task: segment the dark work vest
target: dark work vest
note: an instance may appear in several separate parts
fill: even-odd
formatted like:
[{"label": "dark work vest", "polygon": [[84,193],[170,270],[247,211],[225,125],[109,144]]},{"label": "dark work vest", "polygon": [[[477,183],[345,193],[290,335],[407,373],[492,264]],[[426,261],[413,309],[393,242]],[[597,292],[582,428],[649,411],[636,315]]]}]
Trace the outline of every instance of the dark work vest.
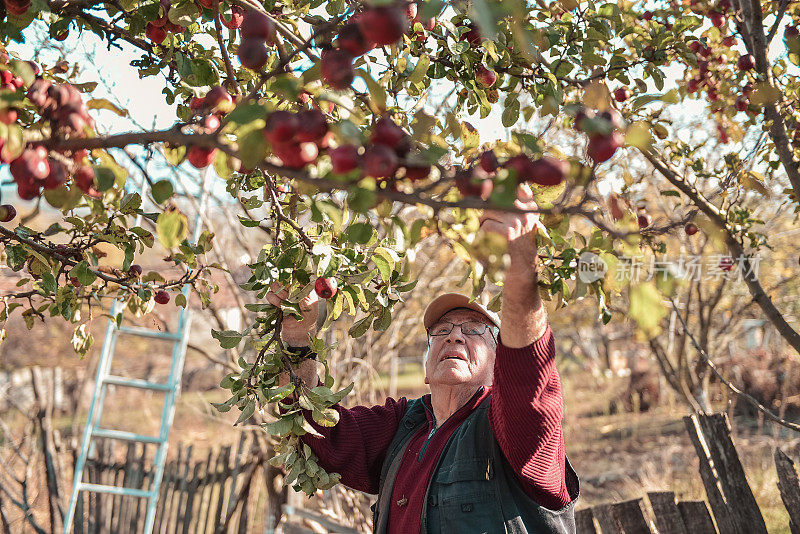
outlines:
[{"label": "dark work vest", "polygon": [[[489,422],[489,395],[461,424],[450,437],[440,457],[429,482],[423,507],[422,533],[462,534],[483,533],[492,534],[575,534],[574,507],[579,494],[579,480],[570,463],[566,460],[566,481],[572,501],[561,509],[553,511],[539,505],[524,492],[495,438]],[[427,423],[426,410],[420,397],[410,401],[389,448],[382,468],[378,499],[372,507],[374,534],[386,534],[393,486],[403,455],[415,433]]]}]

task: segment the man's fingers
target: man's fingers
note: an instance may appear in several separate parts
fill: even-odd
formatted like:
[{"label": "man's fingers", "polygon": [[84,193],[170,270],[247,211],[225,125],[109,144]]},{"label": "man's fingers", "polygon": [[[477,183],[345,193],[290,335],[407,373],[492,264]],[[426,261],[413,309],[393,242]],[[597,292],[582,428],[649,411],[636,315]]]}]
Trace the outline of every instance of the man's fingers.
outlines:
[{"label": "man's fingers", "polygon": [[302,299],[299,303],[301,310],[310,310],[318,304],[319,298],[315,291],[313,289],[307,296]]},{"label": "man's fingers", "polygon": [[508,237],[509,232],[509,228],[508,224],[501,223],[501,222],[489,219],[484,222],[480,227],[486,232],[493,232]]},{"label": "man's fingers", "polygon": [[270,291],[266,294],[266,298],[268,302],[274,306],[279,307],[281,306],[282,300],[274,293]]},{"label": "man's fingers", "polygon": [[533,199],[533,195],[531,187],[528,183],[522,182],[524,183],[519,184],[517,190],[517,195],[518,199],[523,201],[528,201]]}]

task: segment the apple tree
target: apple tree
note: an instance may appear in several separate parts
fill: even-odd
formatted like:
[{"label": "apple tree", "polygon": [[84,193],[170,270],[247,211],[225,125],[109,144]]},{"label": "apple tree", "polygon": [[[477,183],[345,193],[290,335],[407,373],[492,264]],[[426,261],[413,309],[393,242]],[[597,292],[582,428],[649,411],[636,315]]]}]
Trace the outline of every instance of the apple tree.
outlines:
[{"label": "apple tree", "polygon": [[[113,2],[6,0],[0,32],[5,50],[0,58],[0,157],[17,195],[3,188],[0,235],[4,263],[24,275],[17,292],[0,295],[0,325],[14,312],[23,315],[29,328],[57,316],[76,325],[75,348],[84,354],[90,345],[85,317],[105,313],[111,297],[122,299],[130,312],[143,315],[157,306],[187,306],[179,290],[188,283],[204,306],[214,301],[213,270],[225,267],[208,259],[216,238],[209,230],[190,243],[189,222],[167,177],[150,181],[147,191],[133,185],[127,165],[131,147],[158,152],[174,165],[200,169],[239,203],[241,230],[265,243],[249,266],[253,274],[241,288],[249,295],[251,317],[244,329],[212,332],[226,350],[245,345],[253,349],[220,384],[231,396],[217,408],[241,410],[240,422],[265,409],[274,416],[264,427],[278,440],[275,462],[285,465],[295,489],[311,493],[339,480],[320,468],[298,437],[313,430],[304,413],[323,426],[336,424],[334,405],[348,393],[348,387],[336,391],[328,369],[322,385],[304,384],[293,372],[291,384],[278,386],[278,376],[298,363],[280,338],[282,317],[299,315],[298,302],[315,289],[328,305],[324,330],[337,320],[350,321],[350,337],[391,325],[393,308],[415,286],[409,275],[412,252],[425,239],[441,239],[464,261],[474,295],[503,278],[504,243],[477,230],[480,209],[520,211],[514,204],[519,186],[531,187],[539,205],[540,291],[557,308],[586,297],[593,299],[601,322],[630,315],[645,336],[657,337],[671,288],[653,283],[577,276],[586,252],[613,271],[623,257],[667,253],[667,234],[709,235],[744,274],[743,281],[755,302],[791,347],[800,350],[800,338],[749,266],[769,240],[755,212],[763,195],[778,195],[788,209],[796,210],[800,179],[794,144],[800,133],[796,96],[800,40],[795,23],[800,14],[791,3],[692,2],[501,2],[265,0],[122,0]],[[47,28],[51,47],[71,36],[93,34],[114,46],[139,51],[129,68],[141,77],[163,77],[163,93],[146,96],[176,105],[172,127],[100,134],[93,109],[123,110],[95,94],[97,85],[75,83],[75,71],[61,63],[39,65],[15,51],[34,28]],[[182,273],[171,277],[141,270],[136,257],[157,246]],[[644,187],[657,187],[671,208],[655,219],[641,203]],[[59,221],[40,230],[25,224],[41,204],[60,212]],[[290,303],[279,309],[263,300],[272,283],[287,287]],[[108,262],[97,252],[100,244],[120,250],[123,261]],[[328,346],[316,335],[308,341],[324,365]],[[697,124],[688,135],[684,126],[689,108]],[[502,124],[504,134],[485,135],[489,124]],[[414,217],[398,217],[399,207],[416,207]],[[489,306],[499,310],[501,294]]]}]

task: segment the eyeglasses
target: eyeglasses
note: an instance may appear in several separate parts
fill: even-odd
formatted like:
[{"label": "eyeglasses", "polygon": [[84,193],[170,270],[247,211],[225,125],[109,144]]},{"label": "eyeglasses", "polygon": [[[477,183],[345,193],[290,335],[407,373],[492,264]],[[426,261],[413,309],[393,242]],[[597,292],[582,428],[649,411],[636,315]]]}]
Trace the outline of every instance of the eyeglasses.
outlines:
[{"label": "eyeglasses", "polygon": [[[478,336],[484,334],[489,325],[485,323],[474,321],[467,321],[469,322],[460,323],[461,332],[465,335],[474,335]],[[456,325],[454,323],[446,322],[441,322],[436,324],[428,329],[428,334],[433,337],[438,336],[448,336]]]}]

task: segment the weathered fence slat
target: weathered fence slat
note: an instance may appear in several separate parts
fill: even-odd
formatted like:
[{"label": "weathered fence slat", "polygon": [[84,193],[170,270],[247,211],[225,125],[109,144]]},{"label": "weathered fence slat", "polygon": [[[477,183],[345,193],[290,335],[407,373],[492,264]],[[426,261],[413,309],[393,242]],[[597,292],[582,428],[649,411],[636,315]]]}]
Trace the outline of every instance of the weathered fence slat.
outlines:
[{"label": "weathered fence slat", "polygon": [[593,513],[591,508],[586,508],[575,512],[576,532],[580,534],[599,534],[595,525]]},{"label": "weathered fence slat", "polygon": [[645,515],[645,512],[642,506],[643,502],[641,498],[615,503],[612,507],[613,514],[621,526],[622,530],[625,534],[653,534],[649,522]]},{"label": "weathered fence slat", "polygon": [[787,510],[790,518],[790,530],[792,534],[800,534],[800,482],[798,479],[798,473],[792,460],[780,449],[776,448],[774,454],[774,459],[776,466],[778,481],[778,485],[783,503]]},{"label": "weathered fence slat", "polygon": [[722,534],[767,534],[765,523],[746,478],[744,471],[731,438],[727,414],[721,413],[706,415],[693,414],[683,418],[700,462],[700,474],[719,529]]},{"label": "weathered fence slat", "polygon": [[219,464],[220,468],[218,476],[218,493],[217,504],[213,519],[213,528],[210,532],[216,532],[217,528],[224,519],[223,514],[226,502],[226,485],[232,475],[231,462],[231,446],[225,446],[221,455]]},{"label": "weathered fence slat", "polygon": [[648,492],[648,498],[653,510],[656,527],[661,534],[688,534],[684,526],[683,520],[677,505],[675,496],[673,492],[666,491],[662,492]]},{"label": "weathered fence slat", "polygon": [[187,486],[185,507],[182,514],[183,528],[183,533],[186,534],[190,533],[190,526],[193,522],[193,510],[198,491],[198,488],[200,484],[201,472],[203,462],[197,462],[194,467],[191,481]]},{"label": "weathered fence slat", "polygon": [[677,505],[682,517],[687,534],[717,534],[717,531],[712,520],[710,513],[705,501],[681,501]]},{"label": "weathered fence slat", "polygon": [[187,493],[189,486],[188,480],[192,458],[193,446],[189,445],[187,449],[187,454],[184,467],[181,476],[180,484],[177,493],[177,497],[175,502],[174,527],[167,532],[174,533],[181,532],[185,523],[185,516],[184,518],[185,509],[188,499]]},{"label": "weathered fence slat", "polygon": [[621,526],[614,515],[611,504],[603,504],[592,507],[592,509],[594,516],[598,523],[603,534],[624,534],[622,530]]},{"label": "weathered fence slat", "polygon": [[198,489],[199,499],[199,506],[197,514],[197,523],[192,532],[195,534],[203,534],[210,504],[211,496],[210,492],[212,488],[211,483],[213,479],[214,459],[216,451],[213,450],[209,452],[208,458],[205,464],[203,474],[200,480],[200,489]]}]

